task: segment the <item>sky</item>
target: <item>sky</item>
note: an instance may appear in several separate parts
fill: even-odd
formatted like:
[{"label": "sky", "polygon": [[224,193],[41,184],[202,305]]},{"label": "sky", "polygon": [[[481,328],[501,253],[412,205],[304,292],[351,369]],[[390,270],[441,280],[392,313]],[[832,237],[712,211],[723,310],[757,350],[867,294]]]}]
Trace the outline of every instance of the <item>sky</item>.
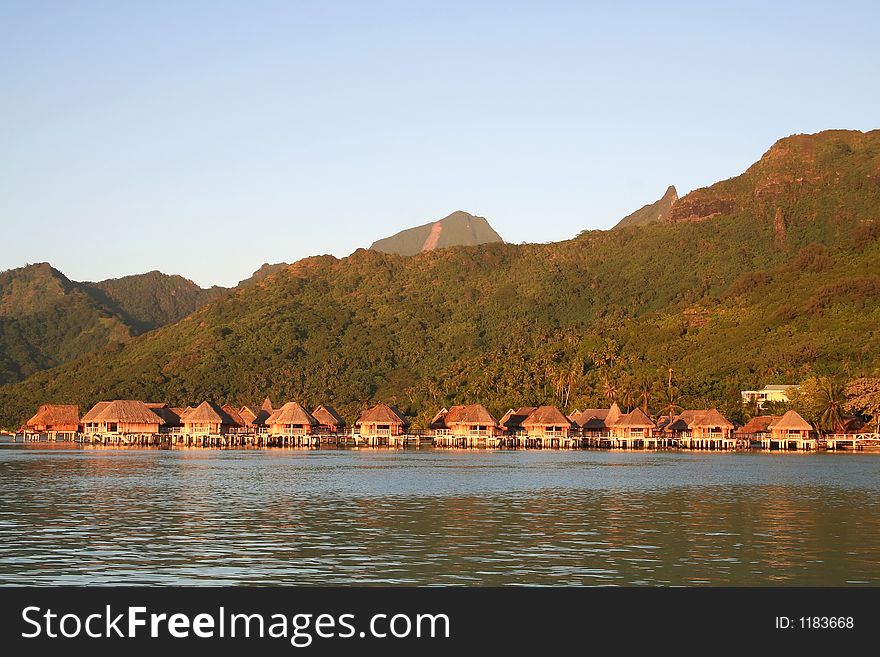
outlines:
[{"label": "sky", "polygon": [[680,194],[741,173],[781,137],[833,128],[880,129],[880,2],[467,2],[201,1],[0,1],[0,270],[47,260],[74,280],[98,280],[157,269],[185,276],[202,285],[234,285],[265,262],[291,262],[316,253],[343,256],[407,227],[434,221],[458,209],[486,217],[507,242],[545,242],[571,238],[585,228],[606,228],[676,185]]}]

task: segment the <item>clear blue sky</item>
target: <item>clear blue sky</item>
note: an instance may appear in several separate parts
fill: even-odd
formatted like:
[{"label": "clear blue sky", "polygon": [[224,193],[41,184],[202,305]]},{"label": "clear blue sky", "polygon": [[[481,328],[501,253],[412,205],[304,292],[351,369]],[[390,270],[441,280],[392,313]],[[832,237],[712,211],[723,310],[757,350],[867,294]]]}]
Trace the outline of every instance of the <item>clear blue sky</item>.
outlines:
[{"label": "clear blue sky", "polygon": [[94,280],[157,269],[189,277],[202,285],[235,283],[264,262],[291,261],[319,252],[341,256],[403,228],[439,218],[458,208],[485,216],[509,242],[560,240],[587,228],[606,228],[675,184],[682,193],[740,173],[782,136],[831,128],[880,128],[880,10],[877,2],[612,2],[604,3],[514,2],[336,2],[184,1],[52,2],[0,0],[0,219],[3,229],[0,269],[47,260],[76,280]]}]

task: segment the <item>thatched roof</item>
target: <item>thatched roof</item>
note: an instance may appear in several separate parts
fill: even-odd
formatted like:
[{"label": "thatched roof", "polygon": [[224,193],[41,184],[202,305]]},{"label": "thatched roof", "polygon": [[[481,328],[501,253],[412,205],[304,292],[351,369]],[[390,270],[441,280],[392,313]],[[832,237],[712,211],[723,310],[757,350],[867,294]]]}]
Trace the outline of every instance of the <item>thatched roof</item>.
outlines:
[{"label": "thatched roof", "polygon": [[721,427],[729,429],[733,429],[734,425],[716,409],[713,408],[708,410],[697,416],[691,426],[696,427],[706,428]]},{"label": "thatched roof", "polygon": [[346,426],[346,422],[336,410],[331,405],[320,405],[312,412],[312,416],[322,425],[329,426],[334,426],[341,427]]},{"label": "thatched roof", "polygon": [[430,428],[438,429],[445,428],[450,428],[457,425],[497,426],[497,422],[483,405],[479,404],[474,404],[470,405],[459,405],[453,406],[448,409],[442,409],[434,418],[431,423]]},{"label": "thatched roof", "polygon": [[577,409],[568,415],[568,419],[581,427],[585,426],[589,421],[594,420],[601,422],[606,418],[610,410],[611,409],[587,409],[581,410]]},{"label": "thatched roof", "polygon": [[278,424],[287,425],[304,425],[317,426],[319,423],[303,406],[296,402],[287,402],[282,407],[271,414],[267,421],[267,424],[274,425]]},{"label": "thatched roof", "polygon": [[182,419],[187,424],[220,424],[230,426],[236,426],[235,420],[221,407],[215,403],[210,401],[204,401],[194,409],[188,411]]},{"label": "thatched roof", "polygon": [[272,412],[253,405],[243,405],[239,411],[239,415],[242,419],[244,423],[256,426],[261,426],[265,425]]},{"label": "thatched roof", "polygon": [[261,407],[262,409],[271,413],[273,410],[273,406],[271,401],[268,395],[267,395],[263,402]]},{"label": "thatched roof", "polygon": [[742,433],[751,434],[761,433],[769,431],[769,425],[774,421],[779,419],[779,416],[758,416],[754,417],[743,426],[741,430]]},{"label": "thatched roof", "polygon": [[172,411],[177,414],[181,421],[185,421],[185,416],[194,409],[192,406],[187,406],[185,407],[172,407]]},{"label": "thatched roof", "polygon": [[27,421],[27,426],[78,425],[79,421],[78,407],[74,405],[48,404],[43,404],[39,408],[36,414]]},{"label": "thatched roof", "polygon": [[638,428],[654,428],[656,425],[647,415],[642,409],[637,407],[630,412],[620,417],[617,421],[615,426],[621,427]]},{"label": "thatched roof", "polygon": [[409,426],[409,423],[405,416],[395,407],[380,403],[363,411],[355,425],[368,424],[386,424],[402,426]]},{"label": "thatched roof", "polygon": [[[111,402],[100,402],[88,412],[82,421],[95,422],[105,422],[139,424],[151,424],[155,423],[164,425],[165,420],[148,408],[144,402],[136,400],[115,400]],[[87,420],[87,416],[92,416]]]},{"label": "thatched roof", "polygon": [[812,431],[813,427],[794,410],[789,410],[777,420],[776,420],[769,425],[771,430],[791,430]]},{"label": "thatched roof", "polygon": [[538,406],[522,423],[522,427],[557,426],[570,426],[571,422],[556,406]]},{"label": "thatched roof", "polygon": [[164,426],[181,426],[181,419],[179,414],[173,409],[162,403],[152,403],[148,402],[144,404],[154,413],[164,420]]},{"label": "thatched roof", "polygon": [[537,407],[518,407],[520,408],[508,410],[499,422],[504,428],[509,430],[523,427],[523,422],[535,411]]},{"label": "thatched roof", "polygon": [[225,404],[220,407],[233,421],[236,426],[241,427],[245,426],[245,421],[242,417],[237,409],[228,404]]},{"label": "thatched roof", "polygon": [[691,430],[697,427],[709,428],[714,427],[722,427],[731,429],[735,426],[716,409],[702,410],[684,410],[672,419],[664,428],[673,431],[682,431]]},{"label": "thatched roof", "polygon": [[99,415],[112,403],[108,401],[98,401],[81,419],[83,423],[91,423],[96,422]]}]

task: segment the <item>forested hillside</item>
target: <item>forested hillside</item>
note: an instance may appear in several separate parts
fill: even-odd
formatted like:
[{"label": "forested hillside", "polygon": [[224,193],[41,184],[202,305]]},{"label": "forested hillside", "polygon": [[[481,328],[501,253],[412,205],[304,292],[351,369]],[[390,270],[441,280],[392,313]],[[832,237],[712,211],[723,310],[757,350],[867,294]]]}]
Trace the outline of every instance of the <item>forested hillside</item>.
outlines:
[{"label": "forested hillside", "polygon": [[182,321],[0,389],[0,425],[20,422],[41,402],[71,402],[86,407],[101,398],[139,398],[181,405],[208,399],[232,403],[255,402],[270,394],[273,400],[297,400],[310,407],[329,401],[350,417],[369,400],[393,401],[422,422],[440,406],[480,401],[498,415],[512,405],[554,403],[568,408],[601,404],[611,396],[630,402],[645,393],[653,410],[665,405],[670,367],[677,403],[698,406],[717,405],[734,415],[740,412],[738,389],[777,382],[795,382],[816,374],[854,378],[877,371],[880,359],[880,133],[834,132],[783,139],[742,176],[690,193],[673,204],[670,220],[609,231],[589,231],[572,240],[550,244],[512,245],[500,243],[428,252],[407,258],[362,249],[341,260],[326,256],[306,259],[205,306]]}]

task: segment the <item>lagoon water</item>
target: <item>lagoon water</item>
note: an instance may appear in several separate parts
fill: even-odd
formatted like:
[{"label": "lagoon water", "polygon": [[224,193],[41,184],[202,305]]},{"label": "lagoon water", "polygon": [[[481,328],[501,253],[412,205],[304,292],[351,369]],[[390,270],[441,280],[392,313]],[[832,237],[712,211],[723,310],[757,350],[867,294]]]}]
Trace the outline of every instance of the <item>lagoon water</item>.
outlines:
[{"label": "lagoon water", "polygon": [[311,584],[510,585],[880,585],[880,456],[869,454],[793,454],[577,451],[310,450],[109,449],[70,445],[0,443],[0,584],[306,585]]}]

